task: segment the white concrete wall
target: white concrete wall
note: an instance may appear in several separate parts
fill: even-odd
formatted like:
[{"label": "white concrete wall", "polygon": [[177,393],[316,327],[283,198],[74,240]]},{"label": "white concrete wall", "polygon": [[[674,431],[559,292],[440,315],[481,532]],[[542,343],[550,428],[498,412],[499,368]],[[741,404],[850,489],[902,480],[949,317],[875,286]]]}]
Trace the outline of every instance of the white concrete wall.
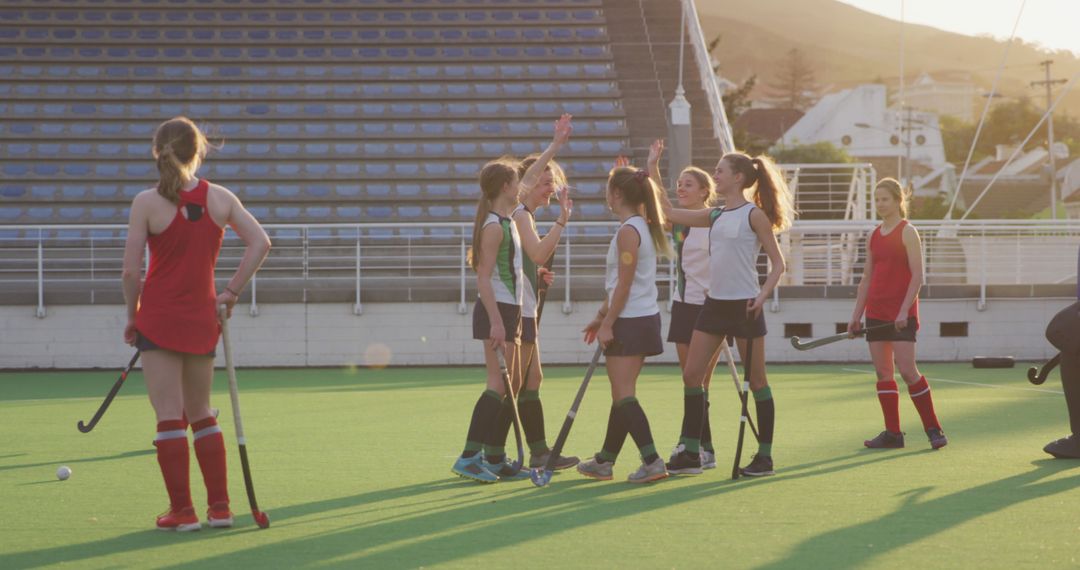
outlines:
[{"label": "white concrete wall", "polygon": [[[364,305],[363,315],[353,316],[350,304],[261,304],[259,317],[250,317],[245,309],[238,309],[230,323],[237,366],[459,365],[480,363],[481,353],[477,341],[471,340],[471,315],[458,315],[456,303],[374,303]],[[0,306],[0,368],[119,368],[130,358],[131,348],[122,343],[123,306],[51,306],[45,319],[35,318],[33,306]],[[991,299],[985,311],[977,312],[975,300],[926,300],[922,302],[923,325],[919,337],[919,354],[923,360],[964,361],[976,355],[1006,355],[1035,360],[1051,357],[1054,349],[1044,340],[1043,329],[1053,314],[1070,302],[1064,299]],[[769,329],[766,348],[771,361],[869,361],[863,340],[844,341],[807,352],[795,351],[783,335],[785,322],[812,323],[816,337],[832,335],[836,322],[846,322],[852,306],[848,300],[781,300],[780,312],[765,311]],[[545,363],[587,362],[592,350],[581,343],[581,329],[598,308],[597,303],[575,303],[571,314],[563,314],[559,301],[547,305],[541,341]],[[939,338],[939,323],[943,321],[969,321],[969,338]],[[675,362],[675,350],[671,347],[654,361]],[[665,336],[670,316],[662,311]]]}]

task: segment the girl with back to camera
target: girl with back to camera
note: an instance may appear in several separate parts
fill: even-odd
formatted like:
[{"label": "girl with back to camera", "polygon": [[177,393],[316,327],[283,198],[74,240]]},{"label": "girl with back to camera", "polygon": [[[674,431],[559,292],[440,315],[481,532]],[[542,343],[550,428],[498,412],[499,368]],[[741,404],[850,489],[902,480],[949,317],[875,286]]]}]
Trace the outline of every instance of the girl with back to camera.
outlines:
[{"label": "girl with back to camera", "polygon": [[907,220],[907,196],[898,180],[887,178],[879,181],[874,191],[875,208],[882,222],[867,239],[865,267],[859,284],[857,298],[848,329],[849,335],[861,330],[864,311],[866,318],[866,337],[877,376],[877,392],[885,423],[885,430],[863,444],[870,448],[904,448],[904,438],[900,428],[898,387],[894,377],[894,362],[907,386],[910,397],[918,412],[932,448],[939,449],[948,443],[936,415],[929,385],[918,369],[916,363],[916,333],[919,327],[918,294],[922,284],[923,266],[920,238],[917,231]]},{"label": "girl with back to camera", "polygon": [[[207,152],[208,142],[195,124],[184,116],[161,123],[154,135],[153,150],[160,178],[156,188],[143,191],[133,199],[125,248],[122,279],[128,319],[123,340],[141,351],[148,394],[158,422],[154,446],[171,504],[168,511],[157,518],[157,529],[183,531],[198,530],[202,526],[192,504],[189,480],[189,450],[186,430],[190,419],[196,455],[208,494],[207,523],[212,527],[229,527],[233,522],[227,489],[226,460],[223,436],[209,405],[215,350],[220,332],[217,307],[225,304],[229,315],[241,292],[262,263],[271,247],[269,239],[260,225],[230,190],[196,177],[196,173]],[[215,290],[214,271],[226,224],[233,229],[246,245],[240,265],[222,291]],[[143,254],[148,243],[151,257],[148,273],[142,283]]]},{"label": "girl with back to camera", "polygon": [[613,404],[609,416],[606,435],[600,452],[577,466],[579,472],[588,477],[603,480],[613,479],[612,469],[628,433],[632,437],[642,458],[642,465],[627,478],[632,483],[652,482],[668,476],[663,459],[657,454],[646,414],[635,396],[636,382],[646,357],[662,354],[663,347],[656,281],[656,262],[658,252],[670,256],[670,248],[664,229],[664,217],[658,202],[660,193],[646,171],[626,166],[616,168],[610,173],[606,193],[608,205],[621,223],[609,246],[606,261],[605,287],[607,296],[597,315],[584,329],[586,343],[597,341],[604,347],[605,363],[611,387]]}]

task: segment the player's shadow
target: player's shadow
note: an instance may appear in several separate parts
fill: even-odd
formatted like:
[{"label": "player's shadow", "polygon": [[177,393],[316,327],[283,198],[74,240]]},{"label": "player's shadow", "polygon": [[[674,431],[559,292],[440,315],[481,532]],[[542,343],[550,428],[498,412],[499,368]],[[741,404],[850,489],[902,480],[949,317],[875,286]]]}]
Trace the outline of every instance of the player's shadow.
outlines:
[{"label": "player's shadow", "polygon": [[72,458],[47,462],[32,463],[8,465],[0,465],[0,471],[51,466],[57,466],[67,464],[91,463],[101,461],[124,459],[155,454],[155,449],[145,449],[141,450],[129,451],[117,454],[82,458]]},{"label": "player's shadow", "polygon": [[[151,528],[118,536],[108,539],[20,552],[0,553],[0,569],[14,570],[66,563],[85,563],[99,557],[105,557],[119,553],[129,553],[177,544],[178,540],[198,541],[223,539],[238,532],[260,532],[254,524],[250,516],[245,514],[236,516],[238,528],[222,531],[190,533],[181,537],[174,533],[164,533]],[[312,513],[359,506],[372,506],[365,512],[378,512],[377,504],[389,501],[398,501],[405,498],[418,498],[430,493],[444,491],[448,488],[457,487],[467,490],[480,491],[476,486],[463,486],[457,479],[421,483],[298,505],[276,508],[271,511],[272,529],[279,526],[290,526],[289,519]],[[268,558],[258,558],[258,564],[265,564]],[[296,553],[283,559],[281,563],[294,557]],[[460,499],[462,497],[448,497],[444,500]],[[239,505],[238,501],[234,506],[234,511]],[[299,563],[286,566],[299,566]]]},{"label": "player's shadow", "polygon": [[[295,559],[299,552],[317,552],[320,560],[333,560],[356,567],[420,567],[451,562],[489,550],[492,544],[512,544],[670,506],[743,489],[809,477],[826,476],[833,473],[910,456],[921,451],[903,451],[884,454],[855,453],[785,468],[783,477],[743,482],[712,478],[700,482],[676,481],[658,483],[645,494],[636,493],[641,487],[620,482],[601,483],[568,475],[557,476],[547,489],[537,489],[527,482],[500,483],[494,488],[454,480],[441,482],[444,489],[460,488],[463,493],[454,500],[416,503],[413,511],[402,513],[401,505],[389,504],[379,507],[372,499],[390,501],[409,496],[399,490],[340,498],[276,509],[280,516],[292,517],[333,510],[337,519],[359,517],[358,522],[335,531],[213,556],[197,562],[214,566],[248,565],[264,559],[291,561],[293,565],[308,564],[314,561]],[[494,495],[489,489],[507,490]],[[376,516],[379,511],[388,511],[385,517]],[[359,512],[349,509],[363,507]]]},{"label": "player's shadow", "polygon": [[[928,500],[922,500],[929,488],[912,489],[904,492],[906,498],[898,509],[878,519],[826,532],[809,538],[791,549],[783,559],[760,566],[757,570],[772,570],[790,568],[851,568],[864,567],[874,559],[901,548],[907,548],[921,540],[965,523],[985,514],[1002,510],[1024,502],[1072,490],[1080,483],[1080,474],[1039,482],[1062,471],[1080,467],[1080,462],[1046,459],[1032,462],[1034,468],[1029,471]],[[915,519],[919,524],[910,524]],[[872,544],[873,548],[864,547]]]}]

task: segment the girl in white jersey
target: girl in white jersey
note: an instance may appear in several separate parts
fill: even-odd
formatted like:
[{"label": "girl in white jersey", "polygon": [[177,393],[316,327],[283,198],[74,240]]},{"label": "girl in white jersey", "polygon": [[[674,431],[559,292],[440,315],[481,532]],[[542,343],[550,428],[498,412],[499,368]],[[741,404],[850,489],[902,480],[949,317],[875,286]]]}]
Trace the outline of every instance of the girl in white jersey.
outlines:
[{"label": "girl in white jersey", "polygon": [[[676,344],[680,367],[685,369],[689,347],[695,324],[707,296],[710,276],[709,269],[709,232],[707,228],[696,228],[675,224],[671,228],[676,258],[677,279],[672,295],[671,319],[667,340]],[[668,469],[671,474],[700,474],[702,468],[715,468],[716,464],[708,411],[708,394],[712,373],[721,352],[719,346],[712,356],[701,387],[684,388],[684,404],[696,405],[697,399],[689,397],[702,393],[705,401],[705,412],[700,433],[688,434],[688,426],[684,425],[671,459],[673,463],[677,455],[686,449],[686,439],[693,439],[699,441],[701,452],[700,467],[674,470],[669,462]],[[711,176],[702,169],[691,166],[684,169],[677,180],[676,196],[680,208],[690,210],[703,210],[711,206],[716,200],[715,184]],[[659,166],[665,142],[659,138],[651,147],[648,162],[650,175],[660,188],[664,188]]]},{"label": "girl in white jersey", "polygon": [[[703,380],[716,351],[729,335],[736,338],[740,354],[745,356],[748,342],[753,342],[750,382],[758,418],[759,450],[750,464],[740,470],[745,476],[773,475],[772,448],[775,408],[765,369],[764,338],[766,328],[762,308],[784,271],[784,261],[774,234],[789,227],[792,208],[791,193],[771,160],[766,157],[753,158],[741,153],[728,153],[718,163],[713,174],[717,189],[724,202],[724,207],[707,210],[673,209],[665,195],[664,210],[673,223],[710,229],[710,281],[708,294],[693,333],[683,373],[684,388],[703,387]],[[703,395],[688,395],[683,425],[688,434],[701,433],[705,405]],[[686,450],[674,458],[668,468],[691,471],[700,468],[699,444],[691,439],[686,440]],[[760,286],[756,258],[763,247],[771,263],[771,269],[764,285]]]},{"label": "girl in white jersey", "polygon": [[598,341],[603,346],[613,400],[603,447],[594,457],[578,465],[578,471],[585,476],[603,480],[612,479],[612,467],[627,435],[631,435],[639,449],[643,462],[640,468],[629,476],[628,481],[636,483],[652,482],[668,476],[664,462],[657,454],[646,415],[634,395],[636,381],[646,357],[661,354],[663,350],[656,282],[656,259],[658,251],[670,256],[670,247],[664,231],[664,218],[658,203],[659,192],[646,171],[628,167],[618,167],[612,171],[606,188],[609,208],[619,217],[621,224],[610,244],[606,261],[605,288],[608,296],[596,317],[584,329],[586,342]]},{"label": "girl in white jersey", "polygon": [[[525,384],[518,398],[518,408],[526,441],[530,450],[529,468],[538,468],[546,465],[550,452],[546,439],[542,404],[539,391],[543,378],[538,340],[539,314],[538,293],[552,282],[554,273],[544,266],[552,259],[562,232],[569,220],[573,205],[569,197],[565,175],[562,169],[552,158],[556,150],[566,141],[558,136],[544,154],[528,156],[519,166],[519,174],[524,178],[527,168],[544,168],[535,186],[522,188],[521,201],[512,216],[517,225],[525,253],[524,264],[524,288],[522,327],[522,358]],[[553,195],[557,195],[559,202],[559,217],[546,235],[540,239],[536,228],[534,213],[537,209],[549,204]],[[555,470],[567,469],[579,463],[578,457],[559,456],[554,463]]]}]

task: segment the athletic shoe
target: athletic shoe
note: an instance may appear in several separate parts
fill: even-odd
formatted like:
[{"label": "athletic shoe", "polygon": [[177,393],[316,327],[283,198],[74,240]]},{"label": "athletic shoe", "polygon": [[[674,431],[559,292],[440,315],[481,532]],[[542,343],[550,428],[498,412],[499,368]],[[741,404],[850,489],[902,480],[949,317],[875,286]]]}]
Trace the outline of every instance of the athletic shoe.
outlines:
[{"label": "athletic shoe", "polygon": [[647,483],[657,481],[668,477],[669,475],[663,460],[659,457],[651,463],[647,464],[643,463],[637,470],[629,475],[627,481],[633,483]]},{"label": "athletic shoe", "polygon": [[481,464],[481,456],[479,453],[469,458],[460,457],[456,460],[451,471],[461,477],[474,480],[483,483],[494,483],[500,480],[498,476],[484,468]]},{"label": "athletic shoe", "polygon": [[1047,453],[1057,458],[1072,459],[1080,459],[1080,439],[1075,435],[1071,435],[1049,443],[1042,449]]},{"label": "athletic shoe", "polygon": [[668,473],[674,475],[700,475],[702,472],[702,464],[700,459],[700,455],[695,455],[685,451],[676,454],[672,460],[665,465]]},{"label": "athletic shoe", "polygon": [[904,448],[904,434],[901,432],[892,432],[885,430],[873,439],[864,441],[864,445],[868,448],[872,448],[876,449],[883,448],[887,449]]},{"label": "athletic shoe", "polygon": [[610,462],[601,462],[595,456],[577,464],[576,469],[582,475],[594,479],[607,481],[612,480],[613,476],[612,469],[614,464]]},{"label": "athletic shoe", "polygon": [[228,503],[216,503],[207,510],[207,516],[208,526],[212,528],[227,528],[232,526],[234,522],[233,514],[229,509]]},{"label": "athletic shoe", "polygon": [[759,454],[755,454],[750,464],[740,469],[740,473],[745,476],[757,477],[762,476],[770,476],[775,474],[771,456]]},{"label": "athletic shoe", "polygon": [[496,475],[499,481],[517,481],[530,479],[530,471],[526,469],[515,469],[511,463],[505,460],[500,463],[490,463],[485,460],[481,465],[484,469]]},{"label": "athletic shoe", "polygon": [[686,448],[684,443],[679,443],[674,447],[673,447],[668,463],[674,463],[679,455],[684,452]]},{"label": "athletic shoe", "polygon": [[[580,462],[579,458],[575,456],[564,456],[560,455],[556,460],[553,467],[553,471],[564,470],[575,466]],[[545,467],[552,451],[549,450],[543,453],[530,455],[529,467],[532,469],[543,468]]]},{"label": "athletic shoe", "polygon": [[932,449],[940,449],[948,444],[948,439],[941,429],[931,429],[926,431]]},{"label": "athletic shoe", "polygon": [[159,530],[183,532],[196,531],[201,529],[201,524],[193,508],[189,506],[178,510],[170,510],[156,518],[156,525]]},{"label": "athletic shoe", "polygon": [[701,450],[701,465],[702,469],[715,469],[717,466],[715,453],[705,450]]}]

